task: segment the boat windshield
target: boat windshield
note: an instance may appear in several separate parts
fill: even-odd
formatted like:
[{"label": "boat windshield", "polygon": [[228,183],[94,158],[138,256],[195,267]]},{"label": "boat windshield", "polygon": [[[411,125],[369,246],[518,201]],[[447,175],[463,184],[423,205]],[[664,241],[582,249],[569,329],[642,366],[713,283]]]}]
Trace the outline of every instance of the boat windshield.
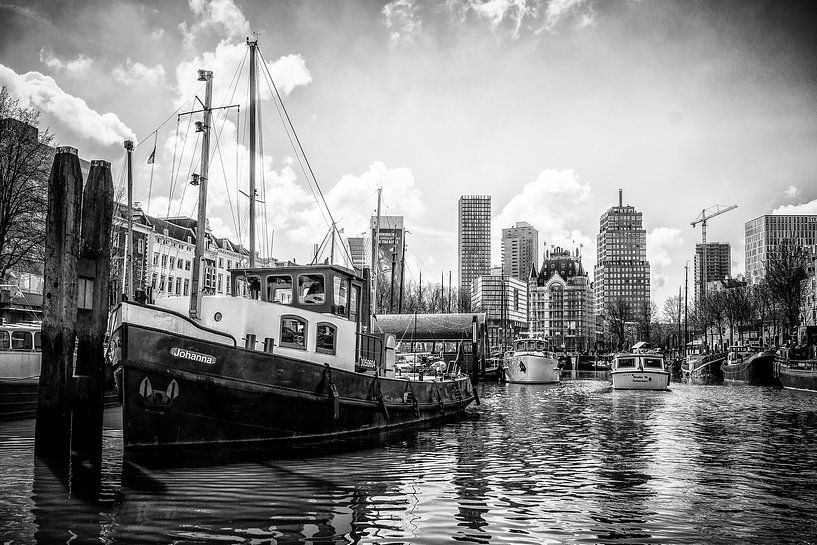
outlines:
[{"label": "boat windshield", "polygon": [[619,358],[617,361],[617,368],[628,367],[635,367],[635,358]]},{"label": "boat windshield", "polygon": [[662,367],[662,363],[661,359],[657,358],[645,358],[644,363],[644,367],[647,368],[654,368],[661,369]]},{"label": "boat windshield", "polygon": [[292,277],[289,275],[269,275],[267,278],[267,300],[278,303],[289,304],[292,302]]},{"label": "boat windshield", "polygon": [[302,304],[323,304],[325,300],[325,291],[324,276],[321,274],[302,274],[298,276],[298,282],[299,302]]},{"label": "boat windshield", "polygon": [[530,351],[535,351],[536,349],[536,342],[533,340],[529,340],[527,343],[527,349]]},{"label": "boat windshield", "polygon": [[545,351],[546,350],[546,346],[545,341],[541,340],[540,340],[538,341],[537,342],[537,350],[541,351]]}]

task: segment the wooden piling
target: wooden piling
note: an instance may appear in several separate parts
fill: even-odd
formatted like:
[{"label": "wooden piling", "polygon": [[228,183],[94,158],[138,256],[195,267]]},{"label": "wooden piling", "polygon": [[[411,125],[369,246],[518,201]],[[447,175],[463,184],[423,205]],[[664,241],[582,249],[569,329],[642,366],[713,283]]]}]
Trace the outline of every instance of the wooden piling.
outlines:
[{"label": "wooden piling", "polygon": [[80,257],[78,269],[77,358],[75,369],[75,380],[86,384],[81,390],[88,395],[76,396],[73,412],[71,446],[74,454],[95,460],[101,456],[103,411],[105,383],[105,339],[109,309],[108,287],[109,283],[111,234],[114,191],[110,163],[98,160],[92,162],[83,193],[80,250]]},{"label": "wooden piling", "polygon": [[48,182],[48,208],[46,222],[46,247],[45,251],[42,341],[42,355],[35,436],[35,452],[38,456],[49,457],[67,456],[70,448],[70,394],[75,335],[77,292],[77,255],[80,230],[80,210],[82,195],[82,177],[77,149],[68,147],[58,147],[55,156]]}]

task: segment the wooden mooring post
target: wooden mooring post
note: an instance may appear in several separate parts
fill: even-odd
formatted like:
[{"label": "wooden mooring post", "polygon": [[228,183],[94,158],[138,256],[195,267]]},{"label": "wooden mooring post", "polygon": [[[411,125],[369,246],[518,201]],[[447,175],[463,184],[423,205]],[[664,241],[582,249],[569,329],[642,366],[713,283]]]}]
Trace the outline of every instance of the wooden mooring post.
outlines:
[{"label": "wooden mooring post", "polygon": [[59,457],[69,453],[71,425],[70,397],[75,339],[75,328],[77,308],[77,253],[80,231],[82,188],[82,177],[77,149],[69,147],[58,147],[48,181],[48,206],[46,224],[46,248],[45,252],[42,339],[42,355],[35,434],[35,454],[44,457]]},{"label": "wooden mooring post", "polygon": [[41,458],[62,459],[72,453],[85,459],[100,460],[101,456],[105,366],[104,359],[105,337],[109,307],[108,291],[110,262],[110,237],[113,214],[113,186],[110,165],[107,161],[92,161],[83,199],[83,182],[77,150],[69,147],[59,147],[55,156],[48,184],[48,207],[46,231],[42,339],[42,354],[35,437],[35,454]]},{"label": "wooden mooring post", "polygon": [[72,422],[71,448],[74,454],[97,460],[101,453],[105,381],[105,338],[109,308],[109,282],[111,233],[114,191],[110,163],[106,161],[97,160],[92,162],[83,193],[80,249],[78,266],[77,355],[74,380],[76,386]]}]

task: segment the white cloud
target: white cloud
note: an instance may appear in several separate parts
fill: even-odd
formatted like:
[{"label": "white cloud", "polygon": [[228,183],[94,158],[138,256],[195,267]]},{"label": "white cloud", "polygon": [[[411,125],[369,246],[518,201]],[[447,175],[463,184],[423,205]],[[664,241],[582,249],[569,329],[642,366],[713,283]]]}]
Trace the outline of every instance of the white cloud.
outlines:
[{"label": "white cloud", "polygon": [[286,95],[290,94],[296,87],[307,85],[312,82],[312,76],[306,65],[305,61],[300,54],[290,54],[292,55],[283,56],[269,66],[270,73],[279,91]]},{"label": "white cloud", "polygon": [[71,60],[62,60],[55,56],[52,51],[42,48],[39,57],[41,62],[51,69],[57,72],[65,72],[73,76],[82,76],[88,73],[93,65],[93,60],[81,54],[76,58]]},{"label": "white cloud", "polygon": [[240,8],[231,0],[189,0],[189,6],[197,19],[192,25],[188,25],[186,21],[180,24],[179,28],[184,36],[184,43],[186,47],[191,46],[197,34],[206,31],[213,32],[224,38],[232,38],[249,36],[250,30],[250,25]]},{"label": "white cloud", "polygon": [[124,65],[118,65],[113,71],[113,75],[116,80],[127,85],[135,85],[153,87],[157,87],[165,84],[166,80],[165,71],[162,65],[158,64],[152,68],[138,62],[133,63],[129,57]]},{"label": "white cloud", "polygon": [[158,28],[150,34],[150,39],[154,40],[158,40],[160,38],[164,35],[164,29],[162,28]]},{"label": "white cloud", "polygon": [[595,260],[594,250],[595,244],[593,236],[584,234],[581,227],[591,195],[591,188],[589,184],[582,184],[572,170],[561,170],[548,169],[540,172],[535,181],[526,184],[520,193],[513,197],[492,221],[492,265],[501,265],[501,230],[510,227],[518,221],[526,221],[538,229],[540,246],[537,262],[541,262],[542,247],[558,246],[569,249],[583,247],[584,265],[587,271],[592,271]]},{"label": "white cloud", "polygon": [[[673,262],[670,254],[680,248],[682,248],[683,240],[680,229],[667,227],[656,227],[647,234],[647,258],[650,263],[650,270],[653,288],[662,288],[667,284],[669,276],[664,272]],[[654,294],[656,290],[651,290]]]},{"label": "white cloud", "polygon": [[812,215],[817,214],[817,199],[804,203],[784,205],[777,208],[772,211],[772,214],[777,215]]},{"label": "white cloud", "polygon": [[385,17],[385,26],[392,31],[390,35],[392,40],[409,39],[419,33],[422,29],[422,23],[419,12],[419,8],[414,0],[394,0],[384,6],[382,11]]},{"label": "white cloud", "polygon": [[121,146],[124,139],[136,140],[134,132],[121,121],[115,113],[101,114],[90,108],[84,100],[69,94],[59,87],[54,79],[39,72],[28,72],[24,74],[18,74],[10,68],[0,64],[0,85],[5,85],[13,95],[19,98],[23,107],[33,107],[48,114],[65,125],[65,131],[98,144]]},{"label": "white cloud", "polygon": [[800,193],[798,188],[792,185],[788,185],[790,186],[783,192],[785,196],[791,199],[792,199],[796,198],[799,194]]},{"label": "white cloud", "polygon": [[577,17],[577,28],[583,28],[592,25],[595,19],[595,15],[590,0],[549,0],[545,13],[544,30],[553,30],[562,20],[572,17]]},{"label": "white cloud", "polygon": [[487,19],[490,23],[492,28],[495,29],[506,19],[510,21],[513,26],[513,36],[518,37],[520,28],[524,19],[534,13],[534,8],[528,8],[526,0],[495,0],[477,1],[471,0],[470,6],[477,14]]}]

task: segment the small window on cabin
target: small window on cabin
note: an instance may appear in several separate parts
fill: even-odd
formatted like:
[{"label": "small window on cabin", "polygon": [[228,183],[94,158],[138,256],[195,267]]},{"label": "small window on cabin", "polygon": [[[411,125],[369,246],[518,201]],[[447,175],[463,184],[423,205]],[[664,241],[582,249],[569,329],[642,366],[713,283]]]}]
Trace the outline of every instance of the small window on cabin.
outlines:
[{"label": "small window on cabin", "polygon": [[303,304],[323,304],[325,301],[325,285],[324,276],[320,274],[301,274],[298,278],[298,284],[299,302]]},{"label": "small window on cabin", "polygon": [[348,279],[336,276],[334,278],[334,303],[337,307],[337,313],[341,315],[346,315],[347,310],[349,287]]},{"label": "small window on cabin", "polygon": [[540,340],[541,341],[537,341],[537,350],[541,351],[545,351],[546,349],[546,344],[545,342]]},{"label": "small window on cabin", "polygon": [[269,275],[267,278],[267,301],[285,304],[292,304],[292,286],[293,288],[292,277],[289,275]]},{"label": "small window on cabin", "polygon": [[32,338],[29,332],[22,331],[16,331],[12,333],[12,338],[11,336],[12,346],[12,350],[31,350],[33,347]]},{"label": "small window on cabin", "polygon": [[531,351],[535,350],[536,349],[536,345],[535,341],[532,340],[527,342],[527,349]]},{"label": "small window on cabin", "polygon": [[359,296],[360,290],[360,286],[353,286],[350,295],[350,320],[353,322],[357,322],[358,318],[358,302],[360,298]]},{"label": "small window on cabin", "polygon": [[316,352],[330,354],[336,354],[336,328],[332,324],[326,323],[317,323]]},{"label": "small window on cabin", "polygon": [[633,358],[622,358],[618,360],[617,368],[627,367],[635,367],[635,359]]},{"label": "small window on cabin", "polygon": [[306,349],[306,330],[307,322],[302,318],[295,316],[284,316],[281,320],[281,325],[280,346],[301,349]]},{"label": "small window on cabin", "polygon": [[34,333],[34,348],[37,352],[42,350],[42,336],[40,331]]},{"label": "small window on cabin", "polygon": [[247,277],[247,287],[250,298],[257,299],[260,297],[261,284],[261,280],[259,276],[253,275]]},{"label": "small window on cabin", "polygon": [[647,368],[655,368],[660,369],[662,368],[662,364],[660,359],[654,358],[646,358],[644,361],[644,367]]},{"label": "small window on cabin", "polygon": [[8,350],[10,347],[10,337],[8,332],[6,331],[0,331],[0,349],[4,350]]}]

